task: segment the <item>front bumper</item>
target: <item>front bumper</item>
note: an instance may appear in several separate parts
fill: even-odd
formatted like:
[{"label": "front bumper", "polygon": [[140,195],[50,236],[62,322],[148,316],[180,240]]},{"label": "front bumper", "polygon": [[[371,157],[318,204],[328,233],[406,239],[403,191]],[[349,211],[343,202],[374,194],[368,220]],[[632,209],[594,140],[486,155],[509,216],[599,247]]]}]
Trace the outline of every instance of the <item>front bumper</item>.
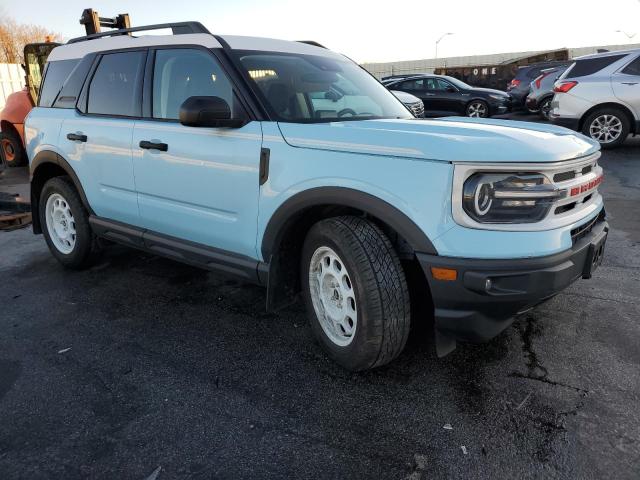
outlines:
[{"label": "front bumper", "polygon": [[[572,249],[557,254],[543,257],[506,260],[456,258],[418,253],[417,257],[429,283],[433,300],[436,332],[439,337],[453,342],[453,346],[442,353],[439,345],[438,352],[441,356],[455,347],[455,340],[478,342],[490,340],[511,324],[514,316],[557,294],[579,278],[590,278],[592,271],[600,264],[609,227],[602,212],[595,220],[575,229]],[[457,279],[450,281],[433,279],[431,267],[453,269],[457,270]]]}]

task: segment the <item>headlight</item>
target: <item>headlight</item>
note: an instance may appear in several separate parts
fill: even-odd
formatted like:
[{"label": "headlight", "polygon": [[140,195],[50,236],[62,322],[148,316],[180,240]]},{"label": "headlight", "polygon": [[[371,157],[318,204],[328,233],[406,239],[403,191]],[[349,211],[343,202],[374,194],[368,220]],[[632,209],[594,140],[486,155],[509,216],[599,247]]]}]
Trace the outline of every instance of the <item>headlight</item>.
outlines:
[{"label": "headlight", "polygon": [[540,221],[547,215],[553,203],[567,194],[565,191],[559,190],[551,184],[545,175],[533,173],[477,173],[472,175],[464,182],[462,203],[464,212],[475,221],[481,223],[531,223]]},{"label": "headlight", "polygon": [[501,101],[507,101],[508,97],[500,95],[494,94],[489,94],[489,97],[496,100]]}]

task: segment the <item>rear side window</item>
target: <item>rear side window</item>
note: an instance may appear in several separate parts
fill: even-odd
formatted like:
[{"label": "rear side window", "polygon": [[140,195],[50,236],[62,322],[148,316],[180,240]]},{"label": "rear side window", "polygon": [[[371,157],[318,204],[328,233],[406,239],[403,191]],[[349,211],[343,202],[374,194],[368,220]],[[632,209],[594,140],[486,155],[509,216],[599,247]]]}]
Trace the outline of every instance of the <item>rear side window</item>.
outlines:
[{"label": "rear side window", "polygon": [[80,59],[71,59],[69,60],[64,60],[49,62],[46,67],[45,76],[40,95],[38,106],[45,107],[51,107],[53,104],[65,81]]},{"label": "rear side window", "polygon": [[414,80],[402,82],[400,85],[400,89],[405,90],[416,91],[425,89],[424,88],[424,83],[422,79],[418,80]]},{"label": "rear side window", "polygon": [[87,113],[123,116],[140,116],[141,92],[141,82],[146,52],[136,51],[130,52],[107,54],[102,57],[89,86],[87,108]]},{"label": "rear side window", "polygon": [[640,57],[638,57],[626,66],[621,72],[625,74],[631,75],[640,76]]},{"label": "rear side window", "polygon": [[603,69],[624,57],[624,55],[613,55],[609,56],[577,60],[574,66],[568,74],[568,77],[574,78],[577,77],[581,77],[593,74]]}]

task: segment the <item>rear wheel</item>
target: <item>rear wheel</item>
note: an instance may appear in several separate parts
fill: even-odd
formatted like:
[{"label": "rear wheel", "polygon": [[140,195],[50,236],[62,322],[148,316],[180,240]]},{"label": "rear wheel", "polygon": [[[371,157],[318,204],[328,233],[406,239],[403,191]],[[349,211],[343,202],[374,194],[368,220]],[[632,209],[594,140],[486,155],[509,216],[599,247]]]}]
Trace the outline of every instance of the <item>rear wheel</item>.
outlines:
[{"label": "rear wheel", "polygon": [[95,237],[89,224],[88,215],[72,182],[69,178],[63,176],[50,179],[45,184],[41,192],[39,207],[40,221],[45,239],[50,250],[56,259],[66,267],[77,269],[88,266],[96,249]]},{"label": "rear wheel", "polygon": [[10,130],[6,131],[0,132],[0,154],[2,162],[9,167],[15,167],[22,166],[27,164],[27,157],[20,136],[14,131]]},{"label": "rear wheel", "polygon": [[466,109],[466,116],[470,117],[479,118],[487,118],[489,115],[489,108],[486,102],[478,100],[476,100],[469,103]]},{"label": "rear wheel", "polygon": [[323,220],[313,226],[306,237],[303,249],[301,271],[303,290],[312,330],[317,339],[329,356],[345,368],[355,371],[368,369],[386,364],[398,356],[406,344],[410,325],[410,309],[408,288],[401,264],[389,240],[375,224],[361,218],[346,216]]},{"label": "rear wheel", "polygon": [[627,116],[623,111],[613,108],[605,108],[596,111],[589,115],[585,120],[582,131],[584,134],[599,142],[603,149],[614,148],[620,145],[624,142],[630,131],[630,122]]},{"label": "rear wheel", "polygon": [[544,119],[549,120],[550,110],[551,112],[551,107],[552,97],[551,97],[544,99],[539,105],[539,112],[540,116]]}]

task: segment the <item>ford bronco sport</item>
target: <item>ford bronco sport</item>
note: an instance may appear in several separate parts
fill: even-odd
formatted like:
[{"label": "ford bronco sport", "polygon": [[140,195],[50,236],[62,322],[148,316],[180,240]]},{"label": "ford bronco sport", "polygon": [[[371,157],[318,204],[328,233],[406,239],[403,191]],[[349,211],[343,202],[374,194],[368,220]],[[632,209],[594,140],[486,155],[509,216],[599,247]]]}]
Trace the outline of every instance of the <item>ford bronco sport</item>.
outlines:
[{"label": "ford bronco sport", "polygon": [[[517,314],[550,297],[579,278],[589,278],[601,260],[608,229],[598,186],[602,178],[598,143],[570,130],[549,125],[463,118],[419,120],[381,84],[354,62],[317,44],[247,37],[212,35],[197,21],[118,30],[74,39],[54,49],[49,58],[38,106],[31,111],[26,122],[26,139],[30,168],[35,233],[43,233],[52,254],[67,268],[85,267],[103,238],[194,265],[230,273],[267,287],[267,308],[278,307],[302,291],[314,334],[329,355],[347,369],[362,370],[386,364],[401,353],[409,333],[411,313],[407,270],[415,265],[424,279],[424,296],[432,300],[438,355],[450,353],[458,340],[487,341],[506,328]],[[135,36],[135,32],[171,27],[173,36]]]}]

